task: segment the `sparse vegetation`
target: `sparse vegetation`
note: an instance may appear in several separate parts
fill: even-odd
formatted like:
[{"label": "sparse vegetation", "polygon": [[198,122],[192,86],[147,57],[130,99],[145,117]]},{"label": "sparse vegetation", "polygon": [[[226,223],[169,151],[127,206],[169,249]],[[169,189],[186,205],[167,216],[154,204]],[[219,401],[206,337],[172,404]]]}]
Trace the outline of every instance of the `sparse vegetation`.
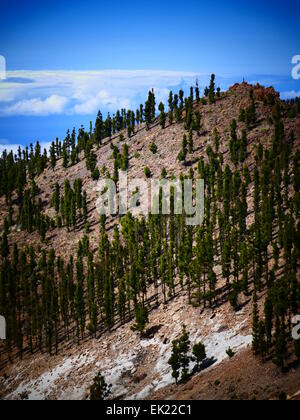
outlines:
[{"label": "sparse vegetation", "polygon": [[[76,138],[75,131],[68,132],[64,140],[52,142],[49,156],[41,151],[39,145],[20,152],[15,156],[4,152],[0,160],[0,188],[2,219],[0,271],[0,311],[7,319],[9,335],[3,346],[7,359],[29,352],[41,351],[56,354],[65,341],[79,342],[128,322],[135,315],[135,329],[143,334],[148,322],[149,302],[169,304],[181,291],[190,305],[216,310],[223,302],[230,302],[232,315],[253,300],[253,352],[265,360],[272,360],[284,371],[290,358],[299,356],[299,342],[291,339],[290,330],[292,317],[299,312],[299,223],[300,165],[294,121],[290,115],[298,113],[299,101],[283,103],[274,94],[272,111],[262,115],[262,101],[257,99],[263,88],[246,85],[234,88],[234,94],[222,93],[219,101],[213,78],[206,99],[200,98],[200,92],[194,86],[186,99],[182,93],[170,93],[168,110],[160,106],[160,122],[166,119],[163,132],[155,123],[155,92],[149,92],[148,102],[136,111],[122,110],[105,119],[98,113],[94,132],[80,129]],[[186,215],[174,214],[173,203],[171,215],[150,215],[146,218],[134,218],[131,214],[97,220],[94,213],[91,177],[96,180],[100,176],[112,177],[118,184],[118,169],[143,171],[148,179],[156,173],[166,178],[168,172],[163,168],[145,166],[145,152],[149,146],[149,137],[160,150],[170,177],[182,170],[181,179],[202,177],[205,181],[205,220],[202,226],[188,226],[185,222]],[[190,377],[187,360],[191,357],[188,334],[185,330],[183,341],[175,341],[171,363],[175,379],[184,382]],[[247,101],[238,121],[231,119],[239,115],[237,107],[230,113],[234,95],[245,95]],[[199,342],[194,354],[195,361],[200,369],[205,348]],[[226,119],[221,115],[217,128],[212,122],[215,109],[222,103]],[[268,132],[262,132],[261,120],[265,126],[268,117],[273,120]],[[136,139],[130,142],[130,149],[122,136],[125,131]],[[150,133],[145,133],[144,125],[136,129],[136,125],[145,122]],[[175,153],[170,159],[163,147]],[[178,159],[186,165],[179,165],[176,156],[182,142]],[[163,136],[167,144],[158,143]],[[82,158],[86,161],[76,167]],[[215,269],[220,266],[221,274]]]}]

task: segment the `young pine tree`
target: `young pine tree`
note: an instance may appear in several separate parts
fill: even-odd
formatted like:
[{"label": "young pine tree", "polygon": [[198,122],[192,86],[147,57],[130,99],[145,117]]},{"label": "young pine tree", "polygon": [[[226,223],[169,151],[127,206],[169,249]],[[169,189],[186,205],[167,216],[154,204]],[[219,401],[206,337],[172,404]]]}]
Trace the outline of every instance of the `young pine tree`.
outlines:
[{"label": "young pine tree", "polygon": [[209,97],[209,101],[210,103],[214,103],[215,101],[215,75],[213,74],[212,73],[210,81],[208,97]]},{"label": "young pine tree", "polygon": [[171,366],[172,370],[172,376],[175,380],[175,383],[178,384],[179,376],[180,378],[180,374],[181,362],[180,364],[181,357],[180,353],[179,340],[174,340],[172,343],[172,351],[170,359],[168,360],[168,364]]},{"label": "young pine tree", "polygon": [[138,331],[139,332],[141,337],[142,337],[145,331],[145,329],[148,323],[149,323],[148,312],[147,308],[141,304],[137,304],[135,308],[135,323],[132,328],[134,331]]},{"label": "young pine tree", "polygon": [[200,366],[200,365],[206,357],[206,353],[205,346],[203,343],[200,342],[196,344],[193,347],[192,354],[193,352],[193,361],[197,362],[196,363],[196,367],[197,371],[199,370]]},{"label": "young pine tree", "polygon": [[186,329],[186,328],[185,324],[182,329],[182,334],[179,340],[180,361],[181,369],[182,369],[181,376],[181,382],[186,383],[189,377],[189,370],[188,370],[190,359],[188,355],[188,354],[190,350],[190,343],[189,334]]},{"label": "young pine tree", "polygon": [[170,126],[171,124],[172,126],[174,117],[173,111],[174,109],[173,102],[173,95],[172,91],[170,91],[169,96],[168,102],[169,108],[168,117]]},{"label": "young pine tree", "polygon": [[187,145],[188,147],[187,138],[185,134],[183,137],[182,145],[182,149],[178,155],[178,160],[181,162],[185,162],[187,153]]},{"label": "young pine tree", "polygon": [[252,325],[252,349],[255,355],[259,355],[259,322],[258,305],[257,300],[258,302],[256,291],[254,291],[253,300],[253,306]]},{"label": "young pine tree", "polygon": [[193,139],[193,130],[190,129],[189,133],[188,142],[188,150],[190,154],[192,154],[194,150]]},{"label": "young pine tree", "polygon": [[94,377],[93,383],[90,388],[90,400],[94,401],[98,401],[107,400],[111,394],[111,385],[107,385],[105,379],[100,372],[99,372],[95,378]]},{"label": "young pine tree", "polygon": [[159,122],[160,126],[164,129],[165,128],[166,120],[165,108],[163,103],[161,102],[159,105],[159,109],[160,113]]}]

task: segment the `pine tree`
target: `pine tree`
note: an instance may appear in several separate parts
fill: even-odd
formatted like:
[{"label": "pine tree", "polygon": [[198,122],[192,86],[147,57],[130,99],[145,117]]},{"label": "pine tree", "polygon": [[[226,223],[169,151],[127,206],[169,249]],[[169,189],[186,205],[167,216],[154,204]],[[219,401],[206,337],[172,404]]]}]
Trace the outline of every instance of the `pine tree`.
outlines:
[{"label": "pine tree", "polygon": [[7,233],[5,231],[2,236],[1,245],[1,255],[3,259],[7,259],[9,255],[9,249]]},{"label": "pine tree", "polygon": [[234,118],[231,123],[231,132],[230,147],[231,159],[234,164],[237,165],[238,161],[238,155],[239,147],[238,140],[236,132],[237,126],[236,121]]},{"label": "pine tree", "polygon": [[193,131],[191,130],[189,131],[188,144],[188,150],[190,154],[192,154],[194,150],[193,141]]},{"label": "pine tree", "polygon": [[220,142],[220,135],[217,129],[215,127],[214,132],[214,140],[215,152],[217,153],[219,152]]},{"label": "pine tree", "polygon": [[200,102],[200,93],[198,79],[196,81],[196,90],[195,88],[196,102],[198,106]]},{"label": "pine tree", "polygon": [[263,358],[265,357],[267,350],[267,343],[265,337],[265,325],[263,321],[261,321],[259,322],[258,331],[258,352],[262,357]]},{"label": "pine tree", "polygon": [[146,125],[147,130],[149,130],[151,124],[154,120],[155,116],[155,97],[153,89],[152,91],[149,91],[148,98],[148,99],[145,104],[144,113]]},{"label": "pine tree", "polygon": [[193,350],[192,351],[194,358],[193,360],[196,362],[196,367],[197,371],[199,371],[200,365],[206,358],[206,353],[205,346],[203,343],[199,342],[193,346]]},{"label": "pine tree", "polygon": [[190,345],[189,334],[186,329],[186,328],[185,324],[182,329],[182,334],[179,340],[180,361],[181,369],[182,369],[181,374],[181,382],[186,383],[189,377],[189,370],[188,370],[190,359],[188,355],[190,349]]},{"label": "pine tree", "polygon": [[196,131],[200,136],[201,122],[201,115],[199,110],[196,110],[194,114],[194,118],[192,122],[192,127],[194,131]]},{"label": "pine tree", "polygon": [[178,384],[178,380],[180,376],[181,360],[180,348],[179,344],[179,340],[174,340],[172,343],[172,353],[170,358],[167,363],[171,366],[172,370],[172,376],[175,380],[176,384]]},{"label": "pine tree", "polygon": [[52,169],[54,169],[56,165],[56,157],[55,146],[54,142],[52,142],[50,148],[50,162]]},{"label": "pine tree", "polygon": [[165,108],[163,103],[161,102],[160,101],[159,108],[160,114],[159,121],[160,125],[163,129],[165,128],[166,120]]},{"label": "pine tree", "polygon": [[123,146],[123,150],[122,163],[121,168],[123,171],[127,171],[129,167],[129,148],[126,142]]},{"label": "pine tree", "polygon": [[174,119],[173,110],[173,95],[172,91],[170,91],[169,96],[168,102],[169,108],[168,117],[170,126],[171,125],[173,124],[173,117]]},{"label": "pine tree", "polygon": [[63,156],[63,167],[66,168],[68,167],[69,155],[68,157],[67,145],[65,141],[63,143],[62,158]]},{"label": "pine tree", "polygon": [[98,273],[97,284],[97,296],[100,306],[103,300],[104,321],[108,329],[112,328],[114,324],[114,305],[115,301],[114,288],[114,281],[113,274],[111,268],[111,248],[105,228],[105,220],[106,219],[102,218],[101,223],[100,233],[99,256],[99,266],[101,267],[101,271]]},{"label": "pine tree", "polygon": [[59,211],[60,205],[60,187],[58,183],[55,184],[54,202],[54,206],[55,210],[58,214]]},{"label": "pine tree", "polygon": [[155,94],[153,89],[152,88],[151,95],[151,116],[152,122],[154,121],[155,117],[156,103],[155,98]]},{"label": "pine tree", "polygon": [[126,282],[124,277],[122,277],[119,282],[118,287],[118,311],[120,319],[123,324],[125,323],[126,313],[126,303],[127,299],[126,292]]},{"label": "pine tree", "polygon": [[280,323],[278,334],[276,335],[275,348],[275,356],[273,359],[273,363],[277,365],[276,366],[280,367],[283,371],[284,367],[284,363],[286,355],[286,350],[287,352],[286,345],[285,327],[284,322]]},{"label": "pine tree", "polygon": [[240,111],[239,118],[239,122],[245,122],[246,118],[246,113],[244,108],[243,107]]},{"label": "pine tree", "polygon": [[146,178],[150,178],[151,176],[151,171],[149,167],[145,167],[144,170],[144,171]]},{"label": "pine tree", "polygon": [[80,333],[83,340],[85,329],[85,322],[86,316],[85,311],[84,288],[84,282],[83,263],[82,258],[83,257],[79,256],[76,263],[77,281],[75,291],[74,299],[75,311],[75,315],[77,330],[77,338],[79,343],[80,337]]},{"label": "pine tree", "polygon": [[76,133],[75,128],[73,128],[71,136],[71,164],[74,165],[76,160],[77,153],[76,152]]},{"label": "pine tree", "polygon": [[82,203],[83,211],[83,219],[85,223],[87,223],[88,217],[87,200],[87,194],[85,190],[83,193]]},{"label": "pine tree", "polygon": [[209,101],[210,103],[214,103],[215,101],[215,75],[213,74],[212,73],[210,81],[208,97],[209,97]]},{"label": "pine tree", "polygon": [[259,316],[258,311],[257,296],[256,292],[254,292],[253,299],[253,308],[252,327],[252,348],[255,355],[259,354]]},{"label": "pine tree", "polygon": [[138,331],[139,332],[141,337],[143,336],[146,327],[149,322],[148,315],[148,311],[146,307],[141,304],[137,304],[135,308],[135,323],[132,328],[134,331]]},{"label": "pine tree", "polygon": [[109,112],[108,114],[104,124],[104,133],[105,137],[107,137],[111,139],[112,133],[112,122],[111,117]]},{"label": "pine tree", "polygon": [[228,285],[230,281],[231,267],[231,248],[230,239],[226,238],[222,245],[221,251],[222,269],[222,274],[224,278],[226,278],[227,283]]},{"label": "pine tree", "polygon": [[94,401],[98,401],[107,400],[111,394],[111,385],[107,385],[105,381],[105,379],[100,372],[99,372],[95,378],[94,377],[93,383],[90,388],[90,400]]},{"label": "pine tree", "polygon": [[182,145],[182,149],[179,154],[178,156],[178,160],[182,162],[185,162],[187,153],[187,138],[185,134],[183,137]]},{"label": "pine tree", "polygon": [[189,98],[191,103],[193,103],[194,99],[194,89],[192,85],[190,88],[190,97]]},{"label": "pine tree", "polygon": [[159,272],[161,280],[162,291],[164,299],[164,300],[165,305],[167,301],[166,296],[166,285],[168,281],[167,272],[167,250],[168,248],[166,243],[163,244],[162,252],[160,256],[159,267]]},{"label": "pine tree", "polygon": [[82,180],[79,178],[77,178],[74,182],[74,193],[76,205],[76,207],[81,213],[82,205]]},{"label": "pine tree", "polygon": [[246,159],[247,157],[247,144],[248,146],[247,135],[246,130],[242,130],[241,146],[240,153],[240,159],[239,159],[242,164]]}]

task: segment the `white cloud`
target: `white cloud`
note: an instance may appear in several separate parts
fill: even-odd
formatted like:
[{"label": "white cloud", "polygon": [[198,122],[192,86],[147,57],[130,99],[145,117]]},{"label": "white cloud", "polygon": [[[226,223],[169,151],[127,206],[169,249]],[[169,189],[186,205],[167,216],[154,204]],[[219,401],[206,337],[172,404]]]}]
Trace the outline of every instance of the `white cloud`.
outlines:
[{"label": "white cloud", "polygon": [[0,55],[0,81],[2,78],[2,80],[6,78],[6,61],[4,56]]},{"label": "white cloud", "polygon": [[115,111],[116,109],[127,108],[127,110],[130,106],[130,100],[127,98],[119,98],[110,95],[108,91],[104,90],[100,90],[95,96],[87,95],[86,98],[82,98],[84,102],[74,105],[73,110],[75,114],[94,114],[102,107],[104,107],[111,112]]},{"label": "white cloud", "polygon": [[292,99],[298,97],[300,97],[300,91],[297,92],[294,90],[290,91],[288,91],[282,92],[280,95],[282,100],[283,99]]},{"label": "white cloud", "polygon": [[24,99],[15,103],[12,105],[4,107],[0,112],[2,114],[7,116],[12,115],[22,115],[41,116],[45,116],[53,114],[60,114],[63,112],[66,105],[68,101],[68,99],[62,96],[56,95],[52,95],[44,99],[38,98],[28,99]]},{"label": "white cloud", "polygon": [[140,70],[136,71],[107,70],[103,71],[11,71],[7,73],[7,78],[5,82],[0,82],[0,115],[31,115],[70,114],[95,114],[99,108],[105,111],[114,111],[121,108],[134,108],[144,101],[149,89],[154,88],[157,94],[158,100],[166,100],[170,89],[184,88],[188,89],[191,84],[195,84],[196,77],[206,85],[210,76],[187,72]]}]

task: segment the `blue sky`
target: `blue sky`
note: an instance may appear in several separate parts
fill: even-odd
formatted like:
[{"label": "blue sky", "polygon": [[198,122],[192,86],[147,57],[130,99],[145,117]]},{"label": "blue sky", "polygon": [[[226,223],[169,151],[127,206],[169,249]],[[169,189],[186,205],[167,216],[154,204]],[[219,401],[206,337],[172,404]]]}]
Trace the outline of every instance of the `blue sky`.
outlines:
[{"label": "blue sky", "polygon": [[268,85],[272,84],[286,97],[300,92],[300,81],[291,79],[292,57],[300,53],[299,1],[206,1],[193,0],[111,1],[33,1],[0,0],[0,52],[6,59],[8,73],[5,81],[0,82],[0,146],[12,143],[26,144],[37,139],[43,142],[48,142],[57,136],[63,137],[67,128],[79,127],[82,122],[87,127],[90,120],[94,120],[97,108],[101,106],[102,112],[112,111],[122,105],[134,108],[143,99],[149,88],[157,88],[160,99],[165,100],[169,89],[186,88],[198,76],[202,87],[207,81],[210,73],[215,72],[220,85],[225,89],[235,80],[239,81],[244,76],[249,81],[259,81]]}]

